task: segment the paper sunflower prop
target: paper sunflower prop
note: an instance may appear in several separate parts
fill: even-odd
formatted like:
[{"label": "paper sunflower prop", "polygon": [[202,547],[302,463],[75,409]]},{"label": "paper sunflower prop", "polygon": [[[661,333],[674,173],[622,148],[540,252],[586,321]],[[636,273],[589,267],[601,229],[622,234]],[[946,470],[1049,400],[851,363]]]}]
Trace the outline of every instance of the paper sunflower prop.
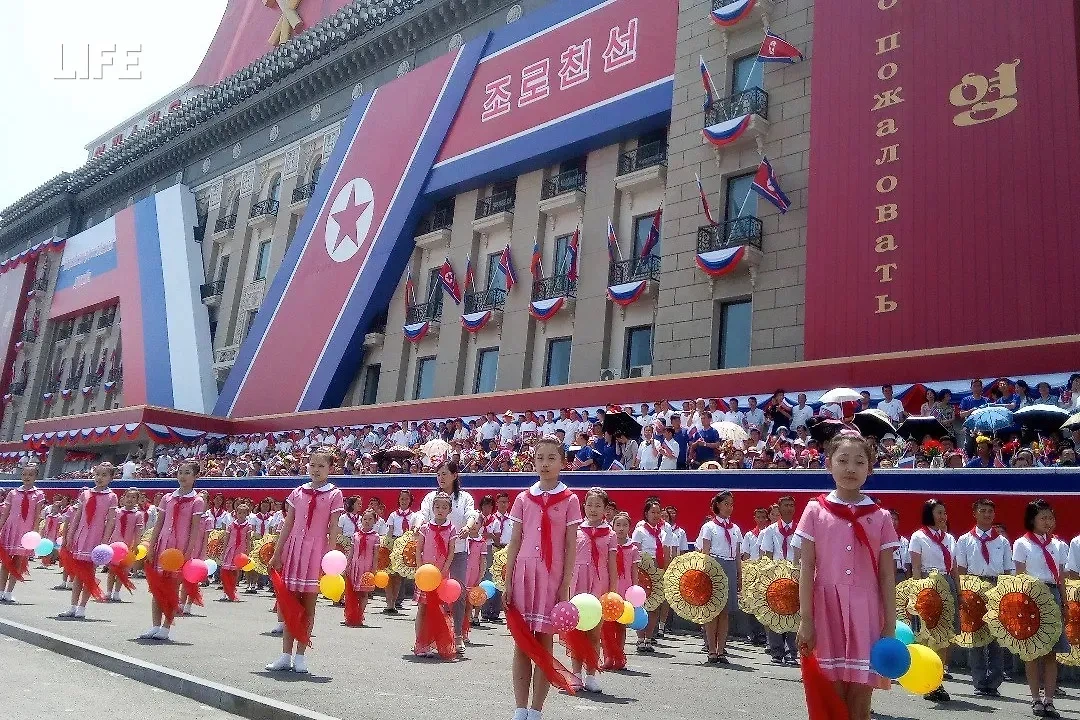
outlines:
[{"label": "paper sunflower prop", "polygon": [[1071,647],[1070,653],[1057,653],[1057,660],[1063,664],[1075,667],[1080,666],[1080,580],[1070,580],[1065,580],[1064,589],[1065,621],[1064,626],[1065,636]]},{"label": "paper sunflower prop", "polygon": [[214,530],[208,534],[207,545],[207,557],[216,560],[220,565],[225,547],[226,530]]},{"label": "paper sunflower prop", "polygon": [[674,612],[683,618],[698,625],[708,623],[719,615],[726,607],[728,599],[729,580],[718,562],[708,555],[698,552],[691,552],[680,555],[670,563],[664,574],[662,583],[664,595]]},{"label": "paper sunflower prop", "polygon": [[993,636],[1006,648],[1026,662],[1042,656],[1055,645],[1063,629],[1061,610],[1049,588],[1041,581],[1027,574],[1012,576],[1000,576],[997,585],[987,592],[987,612],[984,618]]},{"label": "paper sunflower prop", "polygon": [[798,575],[799,571],[792,563],[782,560],[771,564],[759,572],[753,599],[752,611],[757,619],[767,628],[777,633],[795,632],[800,622]]},{"label": "paper sunflower prop", "polygon": [[[153,534],[153,527],[149,527],[144,530],[144,532],[140,539],[140,544],[149,544]],[[63,532],[60,532],[61,536],[63,535]],[[65,526],[62,530],[66,530]]]},{"label": "paper sunflower prop", "polygon": [[993,586],[982,578],[971,575],[960,575],[958,606],[960,631],[954,638],[954,643],[960,648],[981,648],[993,641],[993,637],[983,618],[987,610],[986,594]]},{"label": "paper sunflower prop", "polygon": [[508,555],[508,549],[505,547],[494,553],[490,571],[496,588],[501,592],[505,592],[506,588],[506,574]]},{"label": "paper sunflower prop", "polygon": [[269,570],[268,566],[272,558],[276,545],[276,540],[277,536],[268,534],[257,540],[253,543],[252,550],[249,556],[254,565],[253,572],[262,575],[269,575]]},{"label": "paper sunflower prop", "polygon": [[351,553],[353,542],[353,537],[342,534],[339,537],[337,544],[337,549],[343,553],[348,557]]},{"label": "paper sunflower prop", "polygon": [[948,647],[954,639],[954,622],[956,607],[954,598],[945,576],[933,569],[927,578],[914,581],[911,586],[907,609],[908,613],[918,615],[920,619],[919,630],[916,636],[916,642],[935,650]]},{"label": "paper sunflower prop", "polygon": [[416,534],[411,530],[398,537],[390,554],[390,562],[393,572],[406,579],[413,579],[417,570],[416,559],[416,549],[417,545]]},{"label": "paper sunflower prop", "polygon": [[757,582],[761,572],[772,564],[772,560],[764,556],[758,560],[744,562],[742,566],[742,588],[738,595],[738,601],[739,609],[747,613],[753,614],[753,609],[756,605],[754,598],[757,591]]},{"label": "paper sunflower prop", "polygon": [[647,612],[651,612],[660,608],[665,599],[663,587],[664,573],[657,565],[654,558],[648,554],[643,554],[639,566],[638,584],[646,591],[647,595],[644,607]]},{"label": "paper sunflower prop", "polygon": [[896,616],[898,621],[901,621],[911,625],[911,616],[908,610],[908,603],[912,590],[912,586],[915,581],[914,577],[908,579],[896,584],[895,597]]}]

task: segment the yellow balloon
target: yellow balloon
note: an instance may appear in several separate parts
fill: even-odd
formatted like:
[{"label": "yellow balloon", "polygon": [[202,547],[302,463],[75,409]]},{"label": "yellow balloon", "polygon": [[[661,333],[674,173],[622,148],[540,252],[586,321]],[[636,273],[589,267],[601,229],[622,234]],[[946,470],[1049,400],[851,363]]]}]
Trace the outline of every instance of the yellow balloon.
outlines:
[{"label": "yellow balloon", "polygon": [[922,645],[912,644],[907,646],[911,656],[911,664],[909,670],[897,680],[901,686],[914,694],[923,695],[931,692],[941,686],[943,678],[944,670],[941,658],[931,649]]},{"label": "yellow balloon", "polygon": [[137,546],[135,553],[136,553],[136,560],[141,560],[145,558],[147,554],[148,550],[146,545],[141,544]]},{"label": "yellow balloon", "polygon": [[375,586],[380,589],[384,589],[388,586],[390,579],[388,574],[384,571],[379,571],[375,573],[374,582]]},{"label": "yellow balloon", "polygon": [[249,560],[248,564],[241,569],[246,572],[249,572],[255,569],[256,565],[254,561]]},{"label": "yellow balloon", "polygon": [[438,588],[442,581],[442,575],[440,570],[435,566],[431,564],[426,564],[419,567],[416,572],[414,579],[414,583],[417,588],[424,592],[433,592]]},{"label": "yellow balloon", "polygon": [[345,591],[345,581],[341,575],[333,574],[326,574],[320,580],[319,586],[322,594],[333,602],[339,602]]},{"label": "yellow balloon", "polygon": [[136,550],[130,550],[125,559],[124,564],[129,566],[135,563],[139,559],[138,554]]},{"label": "yellow balloon", "polygon": [[618,618],[618,622],[625,625],[629,625],[634,620],[635,614],[635,609],[631,603],[624,600],[623,614]]}]

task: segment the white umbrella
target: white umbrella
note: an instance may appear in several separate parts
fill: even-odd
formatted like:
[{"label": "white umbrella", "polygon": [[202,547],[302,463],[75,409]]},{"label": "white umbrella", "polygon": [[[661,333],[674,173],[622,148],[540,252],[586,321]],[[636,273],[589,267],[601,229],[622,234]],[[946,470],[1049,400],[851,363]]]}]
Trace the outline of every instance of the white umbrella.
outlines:
[{"label": "white umbrella", "polygon": [[748,433],[741,426],[729,421],[723,421],[712,426],[717,432],[721,440],[725,440],[735,443],[741,443],[748,439]]},{"label": "white umbrella", "polygon": [[447,457],[452,449],[450,445],[441,439],[437,438],[429,441],[419,448],[424,458],[426,464],[431,464],[432,459],[438,457]]},{"label": "white umbrella", "polygon": [[828,391],[821,396],[820,402],[826,404],[840,403],[860,400],[861,396],[859,392],[850,388],[841,387]]}]

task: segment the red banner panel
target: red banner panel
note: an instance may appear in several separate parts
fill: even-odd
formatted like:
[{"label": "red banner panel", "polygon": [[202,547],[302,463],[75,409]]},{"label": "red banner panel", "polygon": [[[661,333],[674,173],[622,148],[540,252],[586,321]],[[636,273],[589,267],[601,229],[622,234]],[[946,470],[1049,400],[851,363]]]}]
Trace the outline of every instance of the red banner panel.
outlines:
[{"label": "red banner panel", "polygon": [[1077,238],[1080,234],[1080,173],[1080,105],[1078,94],[1075,4],[1059,0],[1038,3],[972,0],[915,3],[909,0],[815,0],[814,17],[808,234],[807,243],[805,357],[816,359],[1080,333]]}]

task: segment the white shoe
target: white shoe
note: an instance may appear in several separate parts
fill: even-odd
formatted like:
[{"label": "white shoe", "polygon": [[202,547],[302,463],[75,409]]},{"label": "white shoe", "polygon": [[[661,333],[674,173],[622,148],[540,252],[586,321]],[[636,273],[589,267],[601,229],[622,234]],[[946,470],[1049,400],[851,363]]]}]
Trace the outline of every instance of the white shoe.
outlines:
[{"label": "white shoe", "polygon": [[157,634],[160,628],[156,626],[154,626],[139,636],[139,639],[156,639]]},{"label": "white shoe", "polygon": [[164,626],[157,628],[157,629],[152,639],[162,640],[164,641],[170,639],[170,628]]},{"label": "white shoe", "polygon": [[293,657],[292,670],[296,673],[307,674],[309,671],[306,662],[305,655],[298,654]]},{"label": "white shoe", "polygon": [[596,675],[586,674],[583,681],[583,686],[586,691],[597,693],[601,693],[601,687],[595,676]]},{"label": "white shoe", "polygon": [[542,720],[542,710],[528,709],[527,720]]},{"label": "white shoe", "polygon": [[284,623],[279,621],[270,632],[271,635],[282,635],[284,630]]},{"label": "white shoe", "polygon": [[72,618],[76,616],[76,609],[73,607],[65,611],[58,613],[57,617],[62,618]]},{"label": "white shoe", "polygon": [[74,617],[76,618],[85,619],[86,615],[86,606],[80,606],[75,610]]},{"label": "white shoe", "polygon": [[512,720],[527,720],[528,714],[528,708],[516,708],[513,715]]},{"label": "white shoe", "polygon": [[275,672],[289,670],[292,668],[292,656],[283,653],[276,661],[265,666],[265,671]]}]

